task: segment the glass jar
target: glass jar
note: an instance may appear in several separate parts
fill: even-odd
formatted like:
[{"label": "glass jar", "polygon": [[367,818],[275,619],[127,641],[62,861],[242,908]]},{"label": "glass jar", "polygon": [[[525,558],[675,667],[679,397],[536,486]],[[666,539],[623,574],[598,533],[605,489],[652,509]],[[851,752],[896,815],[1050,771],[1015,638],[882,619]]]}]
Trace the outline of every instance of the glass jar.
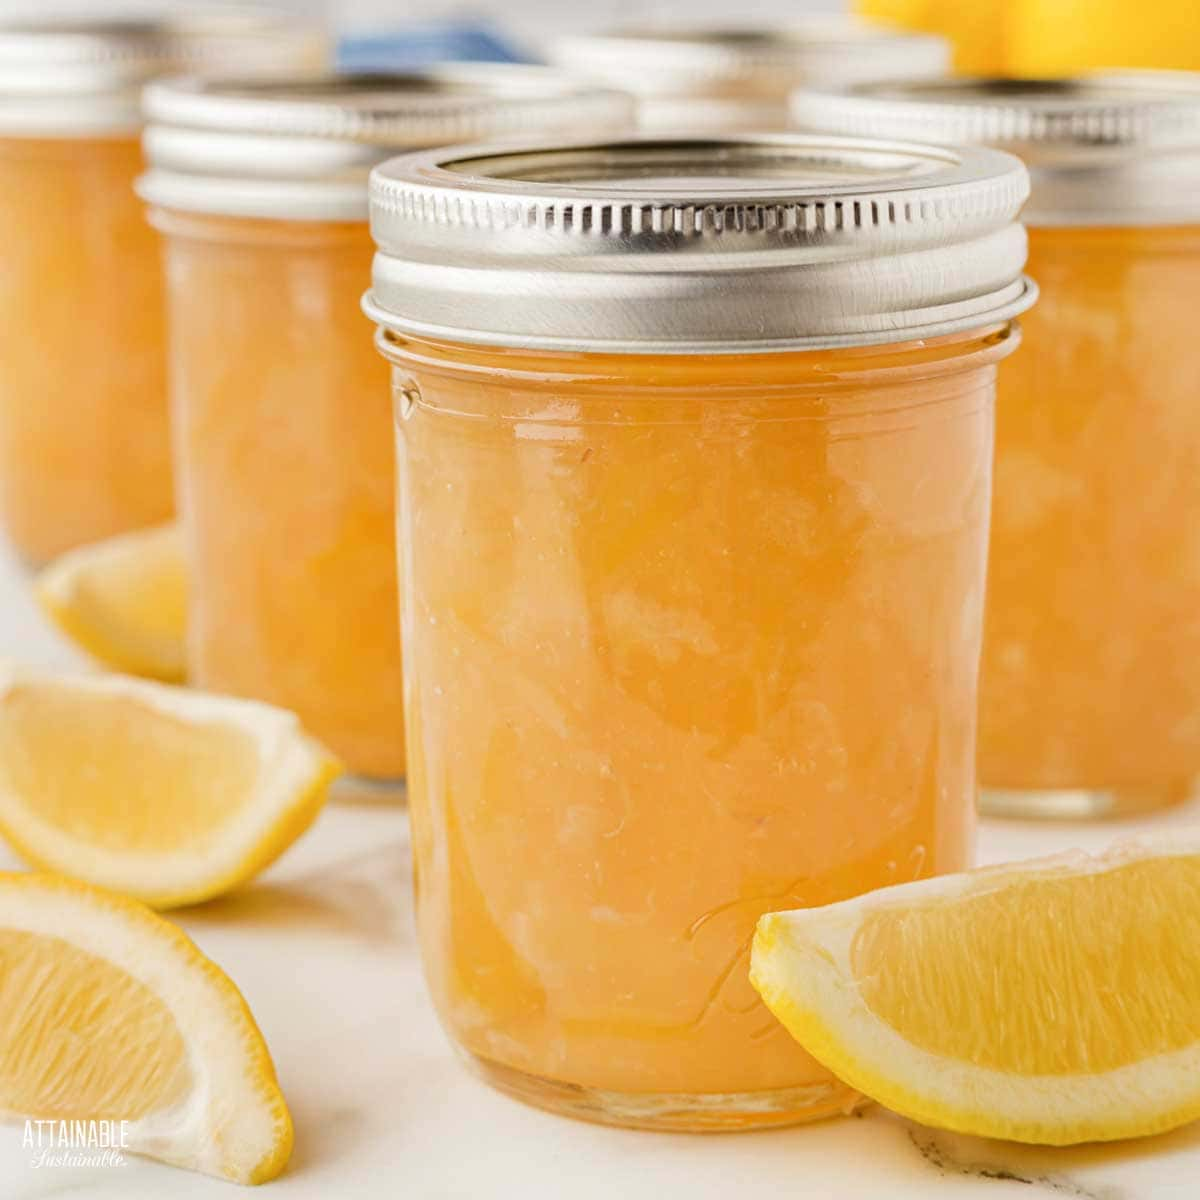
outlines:
[{"label": "glass jar", "polygon": [[840,95],[797,95],[794,112],[803,125],[845,132],[881,129],[891,136],[979,142],[1021,149],[1031,167],[1034,193],[1027,211],[1031,268],[1042,287],[1042,301],[1026,322],[1027,348],[1002,380],[999,409],[995,501],[982,693],[980,770],[989,812],[1053,816],[1119,814],[1166,805],[1192,794],[1200,762],[1200,502],[1200,355],[1190,303],[1200,268],[1200,79],[1171,73],[1128,73],[1061,82],[969,81],[928,86],[865,86]]},{"label": "glass jar", "polygon": [[639,102],[639,125],[645,130],[682,132],[781,130],[788,126],[787,96],[794,88],[812,83],[833,85],[860,80],[941,76],[949,67],[949,46],[941,37],[915,34],[842,16],[812,16],[781,29],[632,28],[604,34],[577,35],[558,39],[549,46],[550,58],[564,68],[637,95]]},{"label": "glass jar", "polygon": [[966,865],[974,800],[974,736],[997,364],[1017,343],[1012,319],[1033,297],[1022,276],[1024,170],[1008,156],[856,141],[763,137],[440,151],[389,162],[372,175],[372,221],[378,248],[368,306],[392,369],[397,423],[410,800],[421,947],[432,996],[449,1035],[483,1078],[523,1100],[591,1120],[655,1128],[730,1129],[794,1122],[851,1107],[857,1099],[797,1046],[762,1006],[746,978],[751,934],[764,911],[823,903]]},{"label": "glass jar", "polygon": [[315,65],[324,53],[324,39],[315,30],[268,11],[239,9],[160,21],[0,21],[0,240],[5,248],[4,284],[0,292],[0,521],[22,558],[36,565],[76,545],[164,520],[173,510],[167,414],[162,289],[158,248],[131,187],[142,166],[138,93],[145,78],[190,64],[241,64],[247,67]]},{"label": "glass jar", "polygon": [[359,775],[384,781],[404,775],[402,689],[395,572],[391,423],[382,365],[363,336],[358,300],[369,277],[373,248],[367,225],[367,169],[399,149],[452,139],[549,127],[620,128],[632,119],[632,103],[621,94],[579,86],[544,68],[476,65],[409,76],[347,75],[257,82],[179,80],[155,83],[146,93],[148,173],[139,185],[165,238],[176,459],[182,526],[190,574],[188,674],[200,687],[266,700],[292,710]]}]

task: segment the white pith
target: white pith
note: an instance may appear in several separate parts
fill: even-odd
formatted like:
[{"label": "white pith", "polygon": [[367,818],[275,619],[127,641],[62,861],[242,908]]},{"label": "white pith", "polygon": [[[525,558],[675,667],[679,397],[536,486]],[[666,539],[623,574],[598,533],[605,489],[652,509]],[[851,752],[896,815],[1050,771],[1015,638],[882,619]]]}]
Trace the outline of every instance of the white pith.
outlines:
[{"label": "white pith", "polygon": [[252,1059],[258,1036],[238,1005],[235,993],[218,986],[197,952],[153,918],[144,922],[88,892],[13,876],[0,882],[0,927],[64,941],[119,968],[154,993],[171,1013],[186,1048],[192,1084],[183,1102],[130,1123],[128,1149],[212,1174],[244,1179],[275,1151],[278,1116],[264,1091],[260,1065]]}]

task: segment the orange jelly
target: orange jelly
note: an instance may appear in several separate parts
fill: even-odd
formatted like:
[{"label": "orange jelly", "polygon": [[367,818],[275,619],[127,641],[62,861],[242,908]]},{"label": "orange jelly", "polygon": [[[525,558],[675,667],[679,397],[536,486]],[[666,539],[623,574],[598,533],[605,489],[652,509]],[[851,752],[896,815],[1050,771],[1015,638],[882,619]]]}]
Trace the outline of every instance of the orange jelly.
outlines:
[{"label": "orange jelly", "polygon": [[796,93],[792,112],[802,125],[850,135],[868,127],[891,136],[1017,148],[1031,166],[1032,196],[1023,216],[1030,229],[1030,265],[1043,297],[1027,321],[1025,349],[1001,381],[980,725],[980,767],[984,809],[1002,814],[1088,816],[1133,812],[1172,803],[1192,794],[1200,769],[1200,673],[1192,665],[1200,648],[1200,415],[1200,353],[1193,327],[1191,300],[1200,271],[1200,77],[1174,72],[1120,72],[1057,80],[967,80],[867,85],[839,92]]},{"label": "orange jelly", "polygon": [[165,394],[164,319],[158,248],[131,186],[143,163],[136,138],[80,139],[0,138],[0,240],[5,248],[4,286],[0,293],[0,514],[9,537],[23,558],[37,564],[78,545],[168,518],[173,507]]},{"label": "orange jelly", "polygon": [[[373,174],[373,221],[379,249],[368,308],[380,323],[396,401],[410,798],[421,944],[430,988],[446,1030],[485,1079],[524,1100],[593,1120],[660,1128],[729,1130],[813,1118],[852,1106],[857,1098],[797,1046],[760,1003],[746,976],[752,930],[764,911],[822,904],[967,864],[974,799],[976,692],[989,506],[995,366],[1017,343],[1011,317],[1031,299],[1021,280],[1023,171],[1013,158],[781,136],[744,142],[663,141],[433,154],[386,165]],[[879,214],[881,225],[831,223],[846,208]],[[905,276],[887,285],[892,253],[909,238]],[[415,332],[459,321],[457,341]],[[890,224],[907,203],[926,218]],[[972,273],[987,245],[988,275]]]},{"label": "orange jelly", "polygon": [[[635,1096],[708,1095],[680,1124],[735,1125],[833,1112],[853,1099],[764,1010],[746,976],[751,936],[764,911],[830,903],[872,888],[963,868],[968,862],[976,675],[989,495],[994,364],[1012,345],[1007,329],[943,344],[788,355],[675,358],[520,357],[409,343],[387,346],[398,365],[408,604],[405,641],[412,659],[410,788],[423,947],[434,997],[450,1031],[499,1082],[590,1112],[595,1101],[571,1096],[566,1085],[626,1094],[615,1116],[636,1117]],[[726,1095],[786,1092],[758,1117]]]},{"label": "orange jelly", "polygon": [[1051,811],[1129,811],[1184,799],[1200,774],[1200,520],[1200,355],[1192,314],[1200,263],[1200,224],[1191,227],[1047,228],[1031,230],[1030,264],[1042,287],[1042,301],[1027,319],[1028,349],[1005,371],[998,410],[998,454],[981,720],[980,771],[999,805],[1019,803],[1021,790],[1042,794]]},{"label": "orange jelly", "polygon": [[389,407],[382,367],[364,335],[357,302],[370,271],[372,247],[365,222],[272,222],[163,211],[155,219],[166,235],[180,508],[191,581],[188,640],[189,676],[197,686],[262,699],[291,709],[359,774],[388,779],[404,772],[402,697],[394,556],[393,473]]},{"label": "orange jelly", "polygon": [[480,65],[410,76],[314,76],[252,80],[187,79],[157,83],[147,90],[149,172],[139,185],[165,238],[176,472],[190,582],[188,677],[201,687],[269,701],[292,710],[358,775],[386,782],[404,775],[401,656],[394,544],[393,453],[385,369],[370,345],[359,304],[374,252],[367,224],[367,168],[393,150],[445,136],[504,132],[536,121],[608,128],[628,121],[632,104],[621,94],[579,87],[546,69]]},{"label": "orange jelly", "polygon": [[5,258],[0,304],[0,520],[19,555],[37,565],[73,546],[165,520],[173,508],[167,411],[162,280],[156,239],[146,225],[132,185],[143,166],[139,137],[138,91],[144,79],[187,63],[302,64],[319,59],[324,42],[313,30],[266,11],[229,11],[161,21],[12,20],[0,22],[0,236]]}]

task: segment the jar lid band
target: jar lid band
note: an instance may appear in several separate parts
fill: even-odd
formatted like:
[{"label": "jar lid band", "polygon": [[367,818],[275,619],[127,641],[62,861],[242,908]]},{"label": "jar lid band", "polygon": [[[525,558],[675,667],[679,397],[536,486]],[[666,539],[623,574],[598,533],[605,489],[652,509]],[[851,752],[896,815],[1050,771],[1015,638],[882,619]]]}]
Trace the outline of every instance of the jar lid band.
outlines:
[{"label": "jar lid band", "polygon": [[1032,303],[1034,288],[1022,275],[1027,241],[1016,216],[1028,192],[1028,173],[1015,157],[982,148],[960,150],[893,142],[764,134],[710,139],[641,137],[620,141],[445,148],[404,156],[376,168],[371,177],[371,221],[378,249],[367,310],[377,322],[398,333],[531,348],[652,353],[735,352],[878,343],[934,336],[1008,319]]},{"label": "jar lid band", "polygon": [[328,48],[324,31],[284,11],[254,6],[183,9],[170,17],[93,20],[59,17],[0,20],[0,132],[12,136],[76,136],[132,133],[140,127],[140,90],[147,80],[163,74],[214,69],[246,71],[317,68],[324,62]]},{"label": "jar lid band", "polygon": [[405,150],[457,141],[554,131],[608,132],[627,129],[634,120],[633,101],[624,94],[578,82],[551,68],[505,64],[465,64],[403,74],[322,74],[235,79],[187,78],[153,82],[145,91],[146,131],[144,141],[149,170],[139,183],[140,194],[151,203],[169,208],[236,216],[288,219],[367,220],[367,176],[371,166]]},{"label": "jar lid band", "polygon": [[1020,154],[1032,172],[1032,197],[1024,217],[1030,225],[1169,224],[1200,220],[1200,73],[1165,71],[1123,71],[1049,80],[971,78],[861,84],[828,90],[805,88],[792,94],[792,117],[800,128],[841,135],[870,135],[996,147]]}]

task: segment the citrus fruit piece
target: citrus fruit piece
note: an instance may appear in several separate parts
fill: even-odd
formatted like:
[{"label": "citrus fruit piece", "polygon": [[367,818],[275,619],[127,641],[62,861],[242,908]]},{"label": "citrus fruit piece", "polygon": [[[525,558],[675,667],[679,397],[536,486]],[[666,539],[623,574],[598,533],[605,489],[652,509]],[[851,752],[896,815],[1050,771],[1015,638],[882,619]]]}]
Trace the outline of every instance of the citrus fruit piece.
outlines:
[{"label": "citrus fruit piece", "polygon": [[45,568],[36,578],[35,593],[42,608],[68,637],[99,662],[116,670],[168,682],[181,682],[185,675],[186,574],[179,529],[173,524],[126,534],[69,551]]},{"label": "citrus fruit piece", "polygon": [[265,1182],[282,1172],[293,1142],[292,1122],[263,1037],[236,986],[179,929],[138,903],[59,876],[4,872],[0,874],[0,1106],[8,1117],[53,1121],[125,1121],[124,1149],[243,1183]]},{"label": "citrus fruit piece", "polygon": [[1062,1145],[1159,1133],[1200,1117],[1200,838],[1129,844],[1097,857],[1076,854],[990,868],[888,888],[826,907],[764,915],[757,925],[750,978],[769,1008],[805,1049],[846,1083],[893,1110],[933,1127],[1030,1143]]},{"label": "citrus fruit piece", "polygon": [[0,831],[32,865],[79,878],[161,908],[203,900],[235,887],[269,864],[312,823],[339,768],[332,756],[303,732],[295,715],[266,705],[114,675],[73,677],[43,674],[0,667]]}]

